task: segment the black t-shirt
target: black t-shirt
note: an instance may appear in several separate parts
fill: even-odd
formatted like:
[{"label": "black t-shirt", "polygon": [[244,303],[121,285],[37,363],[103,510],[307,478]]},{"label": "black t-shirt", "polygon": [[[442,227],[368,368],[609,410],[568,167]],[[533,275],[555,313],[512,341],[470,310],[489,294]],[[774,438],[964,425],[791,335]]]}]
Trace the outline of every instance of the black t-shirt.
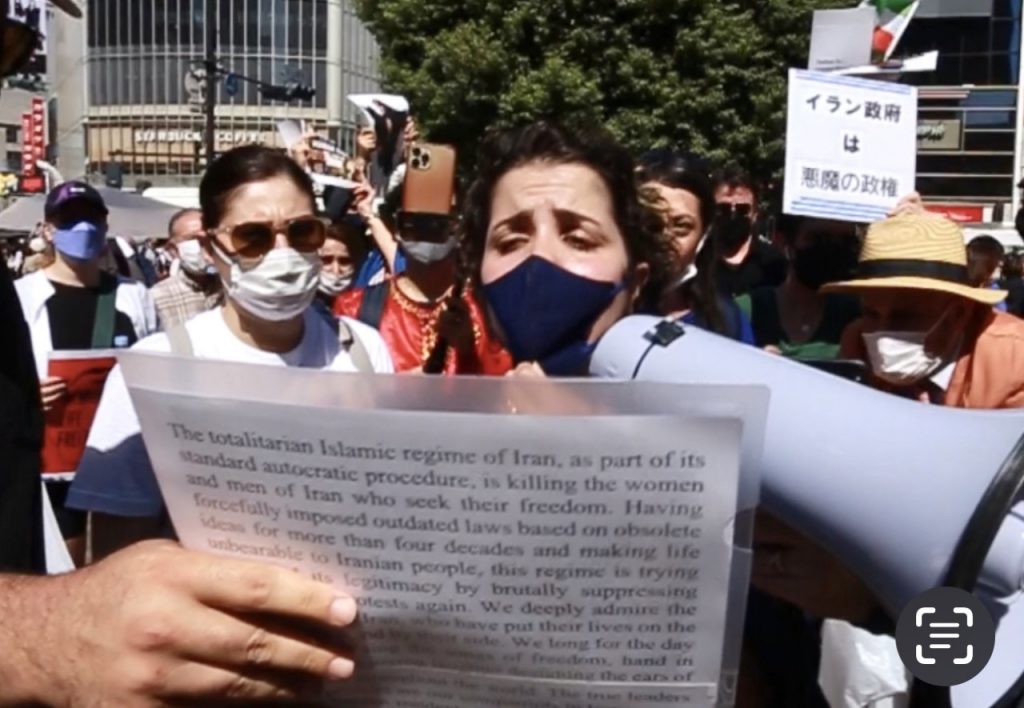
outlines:
[{"label": "black t-shirt", "polygon": [[1007,280],[1003,283],[1003,287],[1008,291],[1008,296],[1006,303],[1008,312],[1019,317],[1024,317],[1024,280],[1017,278]]},{"label": "black t-shirt", "polygon": [[752,242],[751,247],[746,259],[738,265],[732,265],[720,260],[717,263],[715,275],[718,288],[726,296],[733,297],[747,293],[758,287],[775,287],[782,284],[786,277],[788,266],[787,260],[781,251],[755,237]]},{"label": "black t-shirt", "polygon": [[[98,286],[93,288],[71,286],[51,281],[55,291],[46,304],[50,325],[53,350],[86,350],[92,348],[92,339],[97,305],[100,295],[114,292],[118,285],[116,279],[105,275]],[[116,341],[121,348],[131,346],[138,340],[131,320],[125,313],[115,310],[114,332],[113,339],[107,346],[112,347]],[[119,337],[125,338],[118,342]]]},{"label": "black t-shirt", "polygon": [[0,266],[0,331],[3,343],[0,347],[0,571],[41,572],[45,570],[41,514],[40,455],[42,443],[43,420],[39,399],[39,386],[26,324],[6,267]]}]

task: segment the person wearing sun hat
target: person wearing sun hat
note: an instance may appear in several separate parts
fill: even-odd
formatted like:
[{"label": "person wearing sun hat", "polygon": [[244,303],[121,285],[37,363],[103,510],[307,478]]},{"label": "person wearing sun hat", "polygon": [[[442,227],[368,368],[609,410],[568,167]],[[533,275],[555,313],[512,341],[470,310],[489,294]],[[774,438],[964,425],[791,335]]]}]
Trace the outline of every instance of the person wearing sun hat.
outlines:
[{"label": "person wearing sun hat", "polygon": [[874,383],[878,388],[920,400],[955,407],[985,409],[1024,407],[1024,321],[994,310],[993,306],[1005,299],[1006,291],[973,287],[969,284],[966,249],[961,228],[947,218],[921,212],[906,212],[872,225],[866,236],[855,278],[825,286],[822,291],[858,294],[862,303],[862,317],[847,328],[841,342],[840,357],[862,360],[869,365]]}]

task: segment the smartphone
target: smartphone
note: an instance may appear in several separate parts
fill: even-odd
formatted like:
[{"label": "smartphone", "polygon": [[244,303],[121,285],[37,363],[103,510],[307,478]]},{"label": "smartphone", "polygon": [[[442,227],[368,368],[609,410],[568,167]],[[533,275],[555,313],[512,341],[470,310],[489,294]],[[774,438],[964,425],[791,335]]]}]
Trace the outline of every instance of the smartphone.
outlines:
[{"label": "smartphone", "polygon": [[411,146],[408,157],[402,196],[402,211],[407,214],[421,214],[441,216],[450,216],[453,206],[456,171],[456,151],[452,146],[444,145],[418,143]]}]

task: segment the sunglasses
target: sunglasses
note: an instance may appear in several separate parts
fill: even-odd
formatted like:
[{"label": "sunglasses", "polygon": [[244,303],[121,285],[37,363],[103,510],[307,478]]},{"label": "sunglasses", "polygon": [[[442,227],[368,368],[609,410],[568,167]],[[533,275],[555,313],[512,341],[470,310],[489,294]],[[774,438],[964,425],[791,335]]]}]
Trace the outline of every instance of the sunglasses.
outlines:
[{"label": "sunglasses", "polygon": [[731,217],[735,216],[742,217],[749,217],[752,212],[752,206],[749,204],[720,203],[715,205],[717,214],[724,217]]},{"label": "sunglasses", "polygon": [[343,256],[321,255],[321,259],[322,265],[326,267],[337,264],[343,267],[350,267],[352,264],[352,259],[349,255]]},{"label": "sunglasses", "polygon": [[[284,234],[290,246],[297,251],[306,253],[320,250],[326,239],[329,221],[310,215],[287,220],[283,222],[261,221],[246,222],[211,230],[210,234],[227,234],[230,240],[232,251],[228,255],[246,258],[261,258],[273,249],[277,233]],[[214,239],[215,243],[223,250],[223,246]]]}]

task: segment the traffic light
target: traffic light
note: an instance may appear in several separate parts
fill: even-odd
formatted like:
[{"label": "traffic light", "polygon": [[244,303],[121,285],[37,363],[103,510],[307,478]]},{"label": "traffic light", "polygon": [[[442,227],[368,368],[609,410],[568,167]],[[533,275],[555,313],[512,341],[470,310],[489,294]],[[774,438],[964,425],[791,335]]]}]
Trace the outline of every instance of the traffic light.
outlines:
[{"label": "traffic light", "polygon": [[297,101],[309,101],[315,96],[316,92],[315,88],[300,84],[289,84],[285,86],[271,85],[261,85],[258,89],[264,98],[274,101],[290,102]]},{"label": "traffic light", "polygon": [[302,101],[311,101],[314,97],[316,93],[316,89],[307,85],[301,84],[297,84],[290,87],[291,100]]}]

